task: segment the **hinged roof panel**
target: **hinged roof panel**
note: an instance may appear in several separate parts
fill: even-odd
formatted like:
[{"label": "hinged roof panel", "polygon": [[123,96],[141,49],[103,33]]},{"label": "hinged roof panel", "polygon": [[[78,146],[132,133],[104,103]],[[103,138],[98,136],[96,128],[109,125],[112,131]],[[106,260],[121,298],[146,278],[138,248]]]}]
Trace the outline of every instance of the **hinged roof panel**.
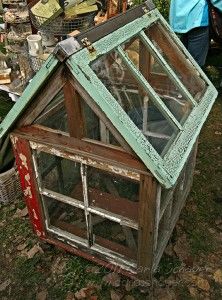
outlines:
[{"label": "hinged roof panel", "polygon": [[[129,145],[162,185],[168,188],[174,185],[189,155],[217,95],[217,91],[184,47],[157,10],[153,6],[149,1],[115,18],[76,37],[63,42],[57,47],[53,64],[55,68],[58,62],[65,62],[70,69],[78,87],[82,87],[112,123]],[[38,80],[45,71],[46,64],[33,80],[32,87],[27,88],[32,94],[26,91],[10,113],[13,117],[12,122],[8,116],[2,125],[3,132],[7,131],[24,107],[23,100],[26,104],[32,98],[34,85],[39,84]],[[68,54],[65,49],[69,49]]]}]

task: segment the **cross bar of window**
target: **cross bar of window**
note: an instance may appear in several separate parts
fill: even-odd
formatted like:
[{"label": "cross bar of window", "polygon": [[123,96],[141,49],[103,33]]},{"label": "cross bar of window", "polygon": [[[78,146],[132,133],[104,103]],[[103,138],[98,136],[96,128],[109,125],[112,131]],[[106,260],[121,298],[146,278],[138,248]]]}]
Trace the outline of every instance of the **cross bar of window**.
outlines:
[{"label": "cross bar of window", "polygon": [[170,79],[174,81],[177,85],[177,87],[183,96],[188,99],[190,103],[194,106],[196,106],[197,103],[196,102],[190,93],[183,84],[176,74],[163,57],[151,41],[142,30],[139,34],[140,37],[143,42],[147,48],[156,59],[166,72]]},{"label": "cross bar of window", "polygon": [[124,62],[130,70],[135,78],[136,78],[146,91],[163,115],[167,118],[174,128],[181,130],[182,130],[182,126],[181,125],[163,102],[161,99],[144,77],[136,68],[132,62],[122,48],[123,47],[118,46],[116,49],[117,52],[123,60]]}]

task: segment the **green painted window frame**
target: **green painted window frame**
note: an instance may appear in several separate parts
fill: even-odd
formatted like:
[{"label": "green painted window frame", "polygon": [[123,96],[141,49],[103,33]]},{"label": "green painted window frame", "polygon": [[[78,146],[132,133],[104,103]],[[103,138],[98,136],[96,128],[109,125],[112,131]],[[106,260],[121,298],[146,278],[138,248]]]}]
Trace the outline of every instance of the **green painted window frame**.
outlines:
[{"label": "green painted window frame", "polygon": [[[80,83],[91,97],[113,123],[114,125],[131,147],[157,179],[165,188],[170,188],[175,184],[179,176],[197,138],[217,95],[217,91],[204,73],[184,47],[178,38],[172,31],[167,23],[160,14],[157,9],[149,12],[93,43],[93,47],[96,51],[91,52],[85,47],[70,57],[67,62],[75,79]],[[138,80],[147,91],[149,90],[149,94],[161,110],[172,122],[179,130],[178,134],[165,155],[161,157],[152,146],[142,133],[123,110],[116,100],[106,88],[90,67],[91,62],[112,50],[116,49],[119,54]],[[145,44],[155,55],[160,63],[165,66],[165,71],[169,74],[171,79],[175,80],[180,86],[180,91],[187,96],[194,108],[182,126],[169,111],[156,93],[149,85],[143,76],[132,63],[122,49],[120,45],[136,35],[140,37]],[[196,102],[177,76],[142,30],[159,21],[168,32],[173,40],[179,47],[191,62],[208,87],[200,102]]]}]

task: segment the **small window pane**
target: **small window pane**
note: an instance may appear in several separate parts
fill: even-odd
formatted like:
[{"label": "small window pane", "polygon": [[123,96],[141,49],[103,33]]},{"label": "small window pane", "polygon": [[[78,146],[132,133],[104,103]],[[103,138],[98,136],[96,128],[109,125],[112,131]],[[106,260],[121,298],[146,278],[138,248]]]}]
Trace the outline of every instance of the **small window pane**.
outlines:
[{"label": "small window pane", "polygon": [[36,124],[51,128],[52,129],[59,130],[68,133],[68,128],[67,115],[65,106],[64,101],[64,95],[62,89],[46,107],[41,114],[35,121],[34,124]]},{"label": "small window pane", "polygon": [[111,250],[125,256],[126,258],[136,259],[137,255],[137,244],[138,234],[137,230],[121,225],[117,223],[93,214],[91,216],[92,220],[93,228],[94,243],[99,245],[103,247]]},{"label": "small window pane", "polygon": [[84,211],[78,208],[77,208],[65,203],[63,203],[54,199],[47,197],[44,196],[43,199],[49,220],[49,227],[52,226],[61,230],[65,232],[67,232],[85,239],[87,238],[87,230],[85,216]]},{"label": "small window pane", "polygon": [[151,54],[139,38],[134,38],[129,41],[123,45],[123,47],[128,56],[138,70],[142,73],[145,78],[165,104],[171,112],[176,118],[179,122],[183,123],[191,112],[192,106],[190,102],[183,96],[181,94],[178,88],[172,81],[167,74],[164,69],[156,60]]},{"label": "small window pane", "polygon": [[107,128],[105,125],[98,117],[88,105],[85,101],[82,101],[82,108],[84,117],[85,127],[85,137],[94,140],[100,141],[106,144],[111,144],[119,147],[120,145],[113,135],[112,134]]},{"label": "small window pane", "polygon": [[98,169],[92,167],[88,167],[87,170],[88,193],[90,206],[97,207],[101,208],[109,212],[123,216],[130,219],[134,221],[138,221],[138,210],[139,188],[139,183],[124,178],[107,172],[104,172]]},{"label": "small window pane", "polygon": [[81,179],[80,168],[80,164],[76,162],[52,155],[44,152],[37,153],[37,158],[38,170],[39,170],[42,187],[61,194],[83,201],[82,183]]},{"label": "small window pane", "polygon": [[145,32],[162,55],[180,79],[181,81],[197,102],[199,101],[205,92],[207,87],[206,83],[204,81],[196,70],[183,53],[181,49],[176,45],[161,24],[155,24],[147,29]]},{"label": "small window pane", "polygon": [[114,52],[104,56],[93,63],[91,66],[93,70],[99,78],[135,124],[142,132],[159,154],[164,153],[163,150],[169,149],[168,148],[177,134],[179,132],[173,127],[148,96],[146,92],[139,84],[132,75],[129,70],[124,64],[119,56]]}]

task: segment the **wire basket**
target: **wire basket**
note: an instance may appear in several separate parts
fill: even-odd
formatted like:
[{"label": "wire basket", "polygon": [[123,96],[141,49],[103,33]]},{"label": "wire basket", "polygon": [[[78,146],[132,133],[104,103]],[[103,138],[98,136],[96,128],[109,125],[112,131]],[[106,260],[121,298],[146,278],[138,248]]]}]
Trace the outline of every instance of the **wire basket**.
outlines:
[{"label": "wire basket", "polygon": [[35,28],[41,31],[55,35],[66,35],[76,30],[82,31],[86,29],[95,25],[94,20],[94,18],[96,14],[95,12],[82,15],[81,17],[75,17],[74,19],[70,20],[66,20],[65,21],[64,16],[60,15],[54,19],[49,19],[35,15],[32,13],[31,9],[38,1],[34,0],[28,5],[29,13],[30,18],[32,23]]},{"label": "wire basket", "polygon": [[31,65],[32,70],[36,73],[41,67],[46,60],[47,59],[42,59],[41,57],[37,57],[29,55],[30,67]]},{"label": "wire basket", "polygon": [[12,201],[22,196],[22,191],[18,175],[18,172],[15,167],[14,167],[9,170],[1,174],[0,175],[0,202],[3,203],[7,203]]},{"label": "wire basket", "polygon": [[27,4],[26,0],[3,0],[2,2],[3,4],[12,5]]}]

